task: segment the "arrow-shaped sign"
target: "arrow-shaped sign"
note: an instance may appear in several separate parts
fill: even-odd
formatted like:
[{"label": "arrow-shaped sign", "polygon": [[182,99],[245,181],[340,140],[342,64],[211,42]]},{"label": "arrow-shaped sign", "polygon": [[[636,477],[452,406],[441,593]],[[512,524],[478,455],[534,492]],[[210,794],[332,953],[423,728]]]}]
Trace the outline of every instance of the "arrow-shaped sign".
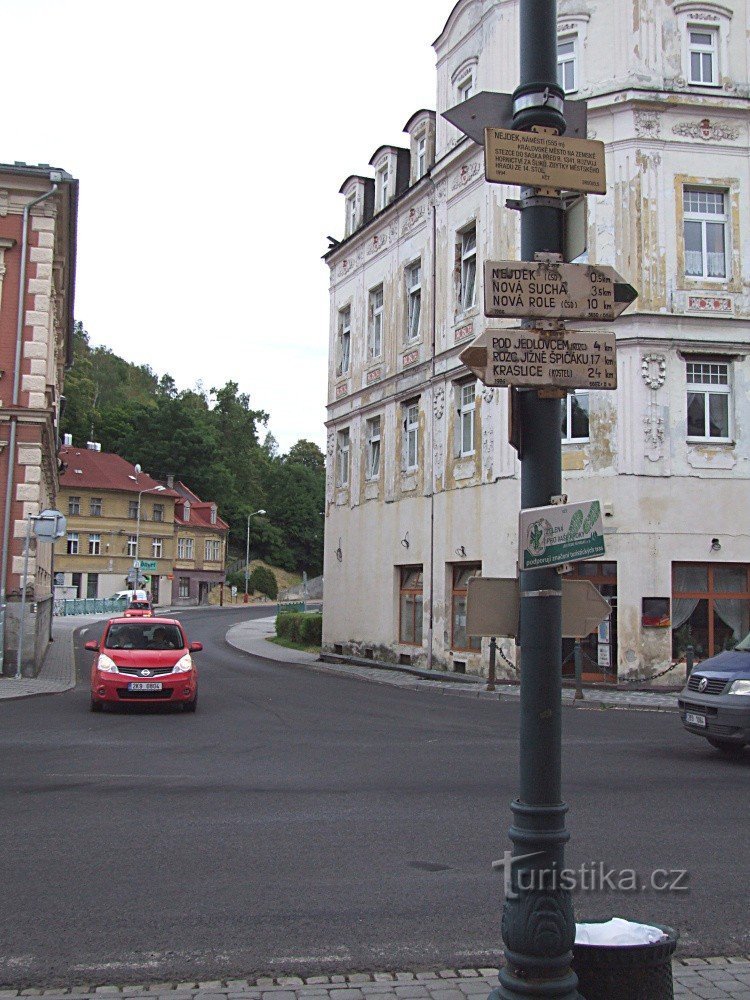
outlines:
[{"label": "arrow-shaped sign", "polygon": [[497,330],[486,329],[458,357],[486,386],[507,387],[511,386],[532,388],[551,387],[569,390],[577,388],[616,389],[616,343],[614,334],[595,331],[581,331],[565,329],[549,331],[517,327]]},{"label": "arrow-shaped sign", "polygon": [[592,321],[614,321],[637,296],[637,291],[610,266],[565,263],[555,260],[537,260],[532,262],[516,261],[486,261],[484,267],[485,316],[500,318],[514,318],[582,319]]},{"label": "arrow-shaped sign", "polygon": [[[518,636],[519,609],[520,593],[518,579],[475,577],[469,580],[467,598],[467,634],[473,636]],[[583,638],[593,632],[612,612],[608,602],[589,580],[562,580],[562,635],[566,638]]]}]

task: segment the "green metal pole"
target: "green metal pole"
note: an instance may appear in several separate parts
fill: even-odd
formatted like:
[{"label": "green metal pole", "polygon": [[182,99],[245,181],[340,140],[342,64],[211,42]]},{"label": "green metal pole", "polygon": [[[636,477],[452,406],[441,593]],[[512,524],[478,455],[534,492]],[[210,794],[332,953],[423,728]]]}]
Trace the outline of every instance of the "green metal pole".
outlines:
[{"label": "green metal pole", "polygon": [[[513,823],[510,832],[514,857],[501,921],[506,959],[493,1000],[544,998],[579,1000],[576,977],[571,968],[575,923],[571,893],[560,886],[559,874],[564,867],[564,845],[570,837],[565,828],[566,808],[561,796],[562,663],[561,579],[554,568],[521,572],[520,644],[523,651],[520,715],[520,796],[512,803]],[[514,94],[514,129],[529,130],[535,126],[564,132],[563,93],[557,82],[557,0],[520,0],[520,83]],[[560,400],[540,398],[534,390],[519,393],[523,448],[521,460],[521,508],[547,506],[562,492]],[[563,253],[563,212],[559,197],[525,187],[522,191],[521,232],[521,259],[533,261],[535,252]]]}]

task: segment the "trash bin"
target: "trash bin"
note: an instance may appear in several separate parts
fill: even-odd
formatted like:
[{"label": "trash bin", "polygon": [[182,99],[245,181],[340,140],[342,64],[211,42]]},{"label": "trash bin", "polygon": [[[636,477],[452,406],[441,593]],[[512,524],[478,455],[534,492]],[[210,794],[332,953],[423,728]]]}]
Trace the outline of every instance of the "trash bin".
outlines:
[{"label": "trash bin", "polygon": [[667,940],[651,944],[617,945],[574,944],[572,966],[579,979],[578,991],[583,1000],[674,1000],[671,958],[676,948],[678,934],[674,929],[648,921],[649,925],[657,928],[667,934]]}]

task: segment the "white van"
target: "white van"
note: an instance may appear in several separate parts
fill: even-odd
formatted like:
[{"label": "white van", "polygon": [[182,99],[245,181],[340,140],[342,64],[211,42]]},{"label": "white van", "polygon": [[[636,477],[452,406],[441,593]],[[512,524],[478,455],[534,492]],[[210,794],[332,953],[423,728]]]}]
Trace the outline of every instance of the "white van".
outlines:
[{"label": "white van", "polygon": [[147,591],[140,589],[138,590],[122,590],[115,593],[108,599],[111,600],[123,601],[127,604],[133,601],[144,601],[148,600]]}]

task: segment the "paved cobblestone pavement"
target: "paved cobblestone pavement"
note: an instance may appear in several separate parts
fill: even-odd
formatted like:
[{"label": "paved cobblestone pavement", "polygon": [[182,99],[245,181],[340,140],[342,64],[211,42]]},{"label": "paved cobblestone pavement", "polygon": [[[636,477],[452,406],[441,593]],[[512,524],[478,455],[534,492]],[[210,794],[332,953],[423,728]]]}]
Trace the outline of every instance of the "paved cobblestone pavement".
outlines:
[{"label": "paved cobblestone pavement", "polygon": [[[496,987],[498,970],[493,968],[441,969],[435,972],[403,972],[300,977],[292,976],[269,978],[215,980],[204,982],[159,983],[145,985],[80,985],[69,988],[25,989],[20,991],[0,990],[0,1000],[25,996],[74,997],[78,1000],[103,1000],[107,997],[135,998],[140,997],[165,1000],[187,1000],[191,998],[225,1000],[475,1000],[484,999]],[[750,1000],[750,957],[741,957],[676,960],[673,964],[674,992],[675,1000]]]}]

